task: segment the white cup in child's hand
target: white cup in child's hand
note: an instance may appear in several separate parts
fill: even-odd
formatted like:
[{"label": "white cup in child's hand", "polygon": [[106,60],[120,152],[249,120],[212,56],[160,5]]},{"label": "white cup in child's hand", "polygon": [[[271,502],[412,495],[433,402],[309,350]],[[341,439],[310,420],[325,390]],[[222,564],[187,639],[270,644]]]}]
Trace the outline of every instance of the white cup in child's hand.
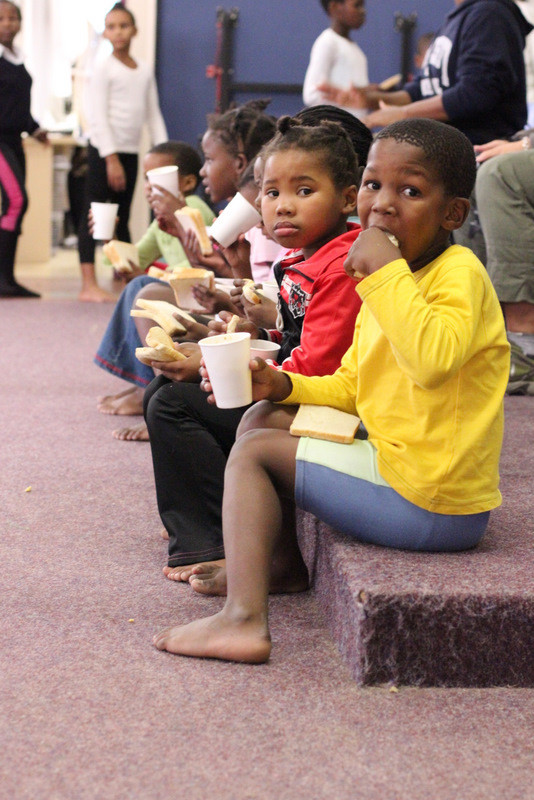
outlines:
[{"label": "white cup in child's hand", "polygon": [[216,404],[219,408],[235,408],[247,405],[252,402],[252,382],[249,364],[250,360],[250,334],[245,332],[222,334],[201,339],[199,343],[206,369],[208,374]]},{"label": "white cup in child's hand", "polygon": [[209,235],[223,247],[228,247],[238,239],[239,235],[246,232],[259,223],[261,217],[259,213],[241,193],[237,192],[229,203],[212,224],[209,230]]},{"label": "white cup in child's hand", "polygon": [[[147,171],[146,175],[152,187],[159,186],[171,193],[175,197],[179,197],[178,166],[174,165],[170,165],[160,167]],[[155,187],[152,191],[156,194],[163,194]]]},{"label": "white cup in child's hand", "polygon": [[91,202],[91,209],[93,220],[92,238],[101,241],[108,241],[113,238],[116,224],[116,220],[119,206],[115,203],[111,203]]}]

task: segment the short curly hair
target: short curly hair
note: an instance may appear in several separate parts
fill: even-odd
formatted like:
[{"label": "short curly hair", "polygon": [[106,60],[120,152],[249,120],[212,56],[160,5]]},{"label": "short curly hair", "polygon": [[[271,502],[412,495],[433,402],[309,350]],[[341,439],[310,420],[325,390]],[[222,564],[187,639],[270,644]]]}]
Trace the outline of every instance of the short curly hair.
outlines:
[{"label": "short curly hair", "polygon": [[465,135],[453,126],[436,120],[423,118],[413,118],[395,122],[387,126],[376,134],[375,141],[390,139],[409,144],[421,149],[429,163],[429,167],[435,171],[444,188],[446,194],[451,197],[469,198],[474,188],[476,176],[476,161],[473,145]]},{"label": "short curly hair", "polygon": [[328,171],[336,188],[341,189],[352,184],[358,185],[359,177],[358,159],[350,139],[341,124],[325,120],[318,124],[312,126],[304,124],[296,117],[283,116],[278,121],[277,132],[273,139],[265,145],[260,154],[263,162],[276,153],[294,149],[298,149],[318,154],[324,166]]},{"label": "short curly hair", "polygon": [[190,145],[184,142],[175,140],[170,140],[153,146],[148,152],[152,154],[162,154],[167,155],[173,158],[182,175],[194,175],[197,186],[200,180],[200,170],[202,166],[202,160],[200,155],[196,149]]}]

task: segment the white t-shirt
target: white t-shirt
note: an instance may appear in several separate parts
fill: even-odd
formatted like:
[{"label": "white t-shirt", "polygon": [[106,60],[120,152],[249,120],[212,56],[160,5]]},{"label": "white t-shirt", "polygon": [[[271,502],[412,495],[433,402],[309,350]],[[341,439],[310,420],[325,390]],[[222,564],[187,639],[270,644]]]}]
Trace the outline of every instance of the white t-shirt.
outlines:
[{"label": "white t-shirt", "polygon": [[132,70],[112,55],[96,66],[90,83],[89,128],[89,140],[103,158],[113,153],[138,153],[143,125],[148,125],[152,145],[167,141],[166,127],[160,110],[155,79],[148,67],[141,62],[136,62],[138,67]]},{"label": "white t-shirt", "polygon": [[[340,88],[346,89],[352,85],[359,86],[367,86],[369,82],[367,59],[363,51],[355,42],[338,34],[329,27],[320,34],[312,46],[309,63],[303,84],[303,101],[306,106],[313,106],[327,102],[317,89],[317,85],[324,82],[328,82]],[[348,111],[356,116],[362,116],[368,112],[364,110],[357,110],[353,108],[347,108]]]}]

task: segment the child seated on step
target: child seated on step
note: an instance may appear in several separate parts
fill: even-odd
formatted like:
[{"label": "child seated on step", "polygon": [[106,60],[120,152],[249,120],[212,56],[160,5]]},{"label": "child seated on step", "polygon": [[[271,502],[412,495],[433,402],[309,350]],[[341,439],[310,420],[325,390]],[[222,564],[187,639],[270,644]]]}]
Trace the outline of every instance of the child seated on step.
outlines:
[{"label": "child seated on step", "polygon": [[[141,402],[143,389],[151,380],[152,372],[135,359],[135,350],[141,343],[135,324],[130,315],[134,300],[142,286],[159,281],[143,273],[157,259],[163,259],[169,266],[186,268],[191,266],[181,242],[177,237],[160,229],[155,219],[137,244],[139,263],[137,270],[132,264],[133,269],[113,311],[106,331],[94,359],[94,363],[106,371],[133,384],[133,387],[117,394],[99,398],[98,407],[103,414],[128,414]],[[207,226],[216,217],[206,203],[194,193],[199,183],[202,161],[198,152],[191,146],[183,142],[170,140],[155,146],[148,151],[143,160],[145,180],[144,190],[147,201],[152,197],[152,188],[146,176],[149,170],[177,164],[180,195],[178,203],[199,210]]]},{"label": "child seated on step", "polygon": [[[377,133],[362,180],[357,207],[363,230],[351,249],[345,265],[347,273],[360,279],[355,288],[362,302],[351,345],[335,374],[317,377],[271,370],[260,359],[251,361],[254,399],[275,401],[254,405],[243,420],[226,467],[223,504],[223,532],[226,564],[198,569],[189,582],[205,594],[228,594],[223,610],[213,616],[164,630],[154,638],[156,648],[179,654],[257,663],[269,659],[268,593],[294,589],[299,577],[291,572],[297,546],[292,515],[283,513],[293,497],[298,506],[359,541],[394,548],[441,552],[474,548],[485,532],[491,510],[501,503],[498,468],[503,432],[503,399],[509,372],[509,349],[499,302],[485,269],[469,249],[450,243],[450,235],[465,222],[476,174],[473,147],[458,129],[431,119],[412,119],[396,122]],[[299,404],[328,405],[360,416],[368,437],[345,445],[308,436],[294,437],[287,431]],[[262,190],[263,218],[278,189],[266,168]],[[204,388],[210,392],[209,376],[203,371]],[[281,429],[281,409],[285,409],[286,430]]]}]

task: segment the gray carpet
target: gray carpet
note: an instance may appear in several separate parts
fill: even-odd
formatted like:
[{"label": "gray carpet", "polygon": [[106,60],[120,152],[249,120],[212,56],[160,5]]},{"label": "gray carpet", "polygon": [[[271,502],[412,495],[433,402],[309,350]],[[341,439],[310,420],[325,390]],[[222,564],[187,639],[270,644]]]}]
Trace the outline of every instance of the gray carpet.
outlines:
[{"label": "gray carpet", "polygon": [[[95,395],[121,389],[121,384],[90,363],[111,309],[73,302],[3,301],[0,306],[1,353],[2,483],[0,488],[2,577],[0,587],[2,615],[0,661],[0,800],[65,800],[186,797],[225,800],[338,798],[376,800],[494,800],[534,797],[531,784],[534,693],[527,689],[442,689],[358,687],[333,641],[313,595],[275,597],[270,601],[274,654],[268,665],[248,666],[180,658],[154,650],[151,636],[163,626],[212,612],[222,601],[199,596],[164,579],[165,544],[159,535],[148,444],[116,442],[109,433],[121,420],[96,413]],[[461,563],[455,576],[460,583],[470,583]]]}]

